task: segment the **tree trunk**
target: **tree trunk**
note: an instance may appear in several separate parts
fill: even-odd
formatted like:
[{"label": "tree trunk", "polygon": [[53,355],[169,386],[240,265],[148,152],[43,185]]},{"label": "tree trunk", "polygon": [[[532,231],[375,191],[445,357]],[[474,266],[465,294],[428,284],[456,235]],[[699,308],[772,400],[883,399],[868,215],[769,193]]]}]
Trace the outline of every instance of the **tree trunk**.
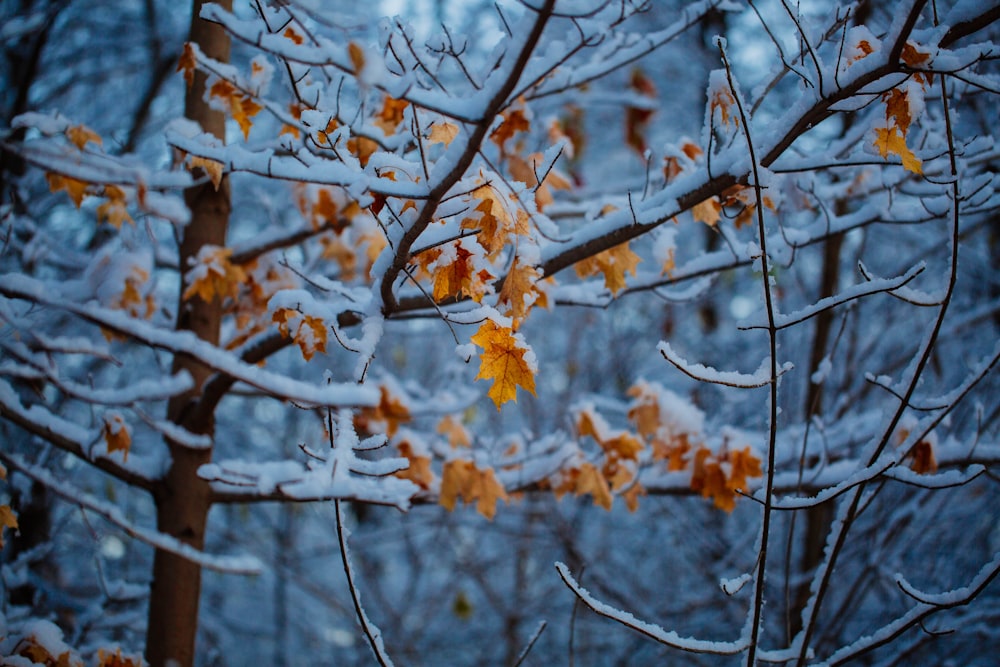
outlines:
[{"label": "tree trunk", "polygon": [[[803,578],[797,588],[789,620],[790,638],[798,633],[802,625],[801,613],[809,599],[811,574],[821,563],[828,533],[834,517],[834,501],[827,502],[808,508],[805,512],[806,528],[799,568]],[[829,237],[824,246],[823,273],[818,300],[836,294],[840,271],[840,258],[843,239],[843,232]],[[817,371],[826,354],[834,321],[834,310],[828,309],[817,314],[809,365],[810,373]],[[807,421],[822,412],[823,384],[810,382],[806,397],[805,412]]]},{"label": "tree trunk", "polygon": [[[169,664],[188,666],[194,663],[201,579],[200,567],[186,559],[157,549],[154,559],[146,644],[146,658],[153,667]],[[166,476],[154,491],[158,530],[198,549],[203,549],[210,501],[209,486],[197,476],[198,467],[211,461],[212,448],[193,449],[174,442],[167,442],[173,461]],[[191,220],[184,230],[178,253],[182,275],[203,245],[225,246],[230,207],[228,179],[224,178],[217,191],[210,182],[193,188],[184,194],[191,213]],[[196,384],[189,393],[173,398],[168,405],[168,418],[192,432],[211,436],[215,427],[212,415],[190,419],[190,408],[211,371],[188,357],[179,354],[174,360],[173,372],[188,371]],[[222,309],[219,297],[208,303],[194,296],[178,302],[177,329],[191,331],[203,340],[218,344]],[[229,38],[222,29],[199,18],[203,0],[194,0],[189,40],[199,46],[203,53],[224,63],[229,60]],[[199,123],[204,130],[225,139],[225,117],[204,103],[205,76],[196,72],[193,84],[187,92],[185,116]],[[231,0],[220,2],[227,9],[231,9]],[[187,287],[186,280],[182,279],[181,295]]]}]

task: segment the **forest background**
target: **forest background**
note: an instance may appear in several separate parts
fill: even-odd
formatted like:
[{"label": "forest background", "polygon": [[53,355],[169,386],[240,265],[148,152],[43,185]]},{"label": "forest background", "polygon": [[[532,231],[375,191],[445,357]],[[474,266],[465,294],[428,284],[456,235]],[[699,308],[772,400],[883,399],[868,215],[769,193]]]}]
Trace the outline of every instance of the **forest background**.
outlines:
[{"label": "forest background", "polygon": [[374,664],[986,664],[1000,651],[998,500],[1000,297],[998,2],[882,2],[526,0],[522,2],[207,2],[4,0],[0,12],[0,478],[3,559],[0,653],[5,664]]}]

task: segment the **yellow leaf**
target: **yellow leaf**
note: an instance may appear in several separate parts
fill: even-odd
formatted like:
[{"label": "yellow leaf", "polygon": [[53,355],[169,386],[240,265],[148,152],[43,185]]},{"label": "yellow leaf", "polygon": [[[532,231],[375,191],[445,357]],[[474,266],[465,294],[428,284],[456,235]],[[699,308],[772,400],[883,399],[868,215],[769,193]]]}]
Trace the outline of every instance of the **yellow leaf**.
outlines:
[{"label": "yellow leaf", "polygon": [[446,415],[439,423],[436,430],[440,434],[447,436],[449,443],[452,448],[471,446],[471,437],[467,429],[457,419],[450,415]]},{"label": "yellow leaf", "polygon": [[82,125],[73,126],[66,129],[65,133],[67,137],[78,149],[82,151],[88,142],[98,145],[102,145],[102,139],[98,134],[86,126]]},{"label": "yellow leaf", "polygon": [[471,342],[482,348],[480,369],[475,379],[490,379],[494,381],[488,393],[499,411],[502,404],[512,400],[516,402],[516,387],[519,386],[535,395],[534,368],[525,356],[532,351],[511,328],[498,326],[490,320],[486,320],[472,337]]},{"label": "yellow leaf", "polygon": [[749,490],[747,477],[761,477],[763,473],[760,459],[754,454],[748,445],[741,450],[730,450],[728,457],[730,468],[726,486],[732,490],[745,492]]},{"label": "yellow leaf", "polygon": [[[327,329],[325,323],[321,318],[305,315],[296,310],[288,308],[276,309],[271,319],[278,324],[280,333],[285,337],[291,337],[299,347],[304,359],[309,362],[316,352],[326,353]],[[291,327],[295,326],[295,333],[291,334]]]},{"label": "yellow leaf", "polygon": [[362,47],[353,41],[348,44],[348,54],[356,75],[364,68],[365,60],[364,51]]},{"label": "yellow leaf", "polygon": [[182,53],[175,71],[183,71],[183,75],[186,85],[189,89],[193,83],[195,70],[197,63],[196,55],[191,43],[187,41],[184,45]]},{"label": "yellow leaf", "polygon": [[903,137],[896,126],[886,128],[875,128],[876,138],[873,144],[878,150],[881,156],[885,158],[891,153],[897,155],[901,158],[904,168],[916,174],[922,174],[922,163],[907,146]]},{"label": "yellow leaf", "polygon": [[517,101],[521,105],[516,108],[508,109],[501,113],[502,121],[500,125],[491,133],[491,139],[500,149],[502,154],[505,152],[505,144],[507,140],[514,136],[517,132],[530,130],[530,123],[525,113],[523,106],[523,98]]},{"label": "yellow leaf", "polygon": [[18,524],[16,515],[12,509],[7,505],[0,505],[0,526],[13,529],[18,529]]},{"label": "yellow leaf", "polygon": [[301,45],[304,41],[303,37],[296,32],[290,25],[283,33],[283,37],[287,38],[297,45]]},{"label": "yellow leaf", "polygon": [[15,530],[19,529],[17,518],[15,512],[6,504],[4,505],[0,505],[0,549],[4,547],[3,530],[9,528]]},{"label": "yellow leaf", "polygon": [[114,653],[106,652],[102,649],[98,651],[98,658],[99,662],[98,667],[141,667],[145,664],[141,657],[131,658],[122,655],[120,647]]},{"label": "yellow leaf", "polygon": [[506,312],[517,322],[526,317],[533,303],[537,298],[536,282],[539,277],[539,273],[534,267],[522,263],[516,255],[498,295],[498,304],[506,306]]},{"label": "yellow leaf", "polygon": [[714,228],[719,221],[722,208],[721,204],[716,197],[711,197],[692,207],[692,215],[694,220],[702,222]]},{"label": "yellow leaf", "polygon": [[216,191],[218,190],[223,174],[223,164],[215,160],[195,156],[191,156],[188,162],[188,169],[193,171],[198,168],[203,169],[210,178]]},{"label": "yellow leaf", "polygon": [[96,212],[99,221],[106,221],[117,229],[120,229],[123,222],[127,221],[134,226],[134,222],[128,212],[125,196],[122,190],[115,186],[111,185],[106,185],[104,189],[104,196],[108,197],[108,201],[99,205]]},{"label": "yellow leaf", "polygon": [[471,193],[472,197],[480,202],[474,209],[482,214],[479,219],[468,218],[462,221],[461,225],[462,229],[478,229],[477,240],[486,252],[488,258],[494,259],[506,245],[511,234],[524,234],[528,233],[526,226],[522,226],[512,218],[500,194],[491,185],[485,184],[478,187]]},{"label": "yellow leaf", "polygon": [[46,178],[50,191],[54,193],[65,190],[78,209],[81,205],[83,198],[87,195],[86,190],[89,184],[85,182],[53,172],[46,172]]},{"label": "yellow leaf", "polygon": [[475,255],[464,247],[461,242],[455,242],[453,246],[454,250],[454,258],[443,264],[439,264],[433,273],[434,279],[433,295],[434,299],[439,301],[448,297],[465,295],[477,302],[481,302],[494,276],[484,269],[476,270],[474,263]]},{"label": "yellow leaf", "polygon": [[577,262],[574,266],[577,273],[580,277],[586,277],[599,273],[603,274],[606,287],[615,295],[626,287],[625,274],[629,273],[636,276],[636,266],[642,260],[629,247],[629,242],[625,242],[581,261]]},{"label": "yellow leaf", "polygon": [[597,468],[592,463],[584,463],[580,468],[576,478],[574,493],[578,495],[588,494],[592,495],[594,503],[609,511],[612,507],[613,499],[608,483]]},{"label": "yellow leaf", "polygon": [[429,457],[418,455],[414,452],[412,445],[406,441],[401,441],[397,446],[400,455],[408,459],[409,463],[409,467],[394,474],[397,477],[410,480],[422,488],[421,489],[428,490],[434,479],[434,474],[431,468],[431,461]]},{"label": "yellow leaf", "polygon": [[492,468],[478,469],[472,461],[454,460],[444,463],[438,502],[451,512],[460,497],[466,503],[476,502],[478,512],[488,519],[492,519],[495,515],[497,501],[502,500],[506,503],[509,499],[504,488],[497,479]]},{"label": "yellow leaf", "polygon": [[251,118],[264,108],[255,102],[250,96],[231,97],[231,108],[233,117],[237,122],[241,129],[246,140],[252,125]]},{"label": "yellow leaf", "polygon": [[236,299],[239,293],[240,285],[247,281],[246,271],[240,266],[232,264],[229,259],[232,249],[207,245],[201,248],[196,258],[194,266],[185,277],[191,281],[181,297],[185,300],[196,294],[207,303],[211,302],[216,296]]},{"label": "yellow leaf", "polygon": [[391,394],[386,386],[382,385],[380,389],[380,403],[374,407],[366,407],[355,413],[354,424],[358,432],[372,434],[384,431],[390,438],[396,433],[400,425],[411,420],[411,415],[407,407],[396,397]]},{"label": "yellow leaf", "polygon": [[375,119],[374,124],[382,129],[386,135],[390,135],[394,134],[397,127],[404,118],[404,111],[409,105],[409,101],[397,99],[387,95],[384,99],[382,108]]},{"label": "yellow leaf", "polygon": [[458,133],[458,126],[452,123],[444,122],[442,123],[433,123],[430,127],[430,131],[428,139],[431,143],[443,143],[448,147]]},{"label": "yellow leaf", "polygon": [[131,440],[128,428],[120,414],[111,414],[105,415],[102,430],[102,435],[107,445],[108,452],[122,451],[126,461],[130,450]]}]

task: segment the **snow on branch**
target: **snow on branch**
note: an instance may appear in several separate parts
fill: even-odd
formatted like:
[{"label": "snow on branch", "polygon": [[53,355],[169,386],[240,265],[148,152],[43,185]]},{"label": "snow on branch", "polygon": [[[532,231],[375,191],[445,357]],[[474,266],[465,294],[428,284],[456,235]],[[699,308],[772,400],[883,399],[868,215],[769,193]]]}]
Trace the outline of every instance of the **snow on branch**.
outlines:
[{"label": "snow on branch", "polygon": [[681,636],[675,632],[666,630],[657,625],[640,620],[630,613],[617,609],[594,598],[589,591],[581,586],[574,578],[565,564],[557,561],[555,567],[566,586],[586,605],[597,614],[618,622],[665,645],[689,652],[722,655],[736,655],[746,650],[750,643],[745,639],[728,642],[703,640]]},{"label": "snow on branch", "polygon": [[[770,366],[770,360],[765,358],[753,374],[746,374],[735,371],[719,371],[701,364],[688,362],[675,352],[668,342],[662,340],[657,348],[665,359],[683,373],[695,380],[738,388],[758,388],[766,386],[776,379],[771,377]],[[786,362],[778,372],[777,377],[792,369],[794,365],[790,362]]]},{"label": "snow on branch", "polygon": [[252,556],[221,556],[211,555],[190,546],[171,536],[136,525],[126,518],[119,507],[96,498],[78,488],[69,485],[58,479],[45,470],[32,465],[16,454],[0,452],[0,459],[7,465],[46,487],[51,491],[65,500],[82,508],[94,512],[122,530],[128,535],[148,545],[186,559],[204,568],[218,572],[232,574],[254,575],[262,573],[263,567],[259,560]]},{"label": "snow on branch", "polygon": [[819,664],[828,667],[845,664],[868,652],[893,641],[909,628],[919,624],[928,616],[943,610],[968,605],[1000,574],[1000,552],[997,552],[990,561],[983,566],[967,586],[936,594],[927,594],[915,588],[900,574],[895,575],[896,583],[902,591],[918,602],[904,614],[870,634],[864,636],[847,646],[842,647]]},{"label": "snow on branch", "polygon": [[212,369],[225,374],[269,394],[303,404],[321,406],[372,406],[378,404],[379,392],[372,388],[351,383],[339,384],[313,385],[283,376],[244,362],[228,352],[202,340],[190,333],[181,331],[167,331],[147,322],[131,318],[127,314],[86,304],[82,305],[55,297],[45,283],[19,274],[0,274],[0,293],[9,298],[22,299],[62,309],[95,324],[136,339],[150,346],[188,355]]},{"label": "snow on branch", "polygon": [[91,463],[103,471],[139,488],[150,489],[154,479],[138,467],[134,456],[132,463],[121,462],[100,454],[92,456],[89,450],[92,444],[100,438],[100,432],[91,431],[52,412],[41,405],[24,406],[11,386],[4,381],[0,381],[0,417],[8,420],[28,432],[41,438],[58,448]]},{"label": "snow on branch", "polygon": [[[886,292],[891,293],[910,282],[925,269],[925,265],[922,261],[902,275],[895,278],[887,279],[873,277],[863,271],[866,281],[852,286],[843,290],[837,294],[824,298],[805,308],[788,314],[776,313],[774,317],[774,325],[777,330],[781,330],[796,325],[825,311],[857,299],[874,294]],[[742,325],[738,328],[745,330],[767,328],[767,323],[759,321]]]}]

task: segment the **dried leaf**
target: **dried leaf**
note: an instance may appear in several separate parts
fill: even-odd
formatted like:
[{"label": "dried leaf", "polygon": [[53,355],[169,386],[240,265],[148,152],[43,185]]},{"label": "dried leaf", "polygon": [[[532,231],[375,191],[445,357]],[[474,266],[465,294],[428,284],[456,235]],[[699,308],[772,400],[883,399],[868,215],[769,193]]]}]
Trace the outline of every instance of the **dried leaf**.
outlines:
[{"label": "dried leaf", "polygon": [[217,246],[205,245],[199,251],[193,266],[185,276],[189,283],[182,297],[185,301],[196,294],[208,304],[217,296],[223,298],[227,297],[235,299],[239,293],[240,285],[247,281],[247,275],[243,268],[230,262],[231,249]]},{"label": "dried leaf", "polygon": [[354,41],[348,43],[348,54],[356,75],[360,73],[363,69],[365,64],[365,58],[364,49]]},{"label": "dried leaf", "polygon": [[102,435],[106,443],[108,452],[123,451],[124,460],[127,460],[131,444],[131,438],[129,430],[122,416],[116,413],[109,413],[104,416],[104,423],[102,429]]},{"label": "dried leaf", "polygon": [[83,199],[88,194],[86,190],[89,184],[86,182],[69,177],[53,172],[46,172],[46,178],[50,191],[54,193],[65,190],[78,209],[80,207]]},{"label": "dried leaf", "polygon": [[396,472],[395,476],[403,479],[407,479],[415,483],[423,490],[428,490],[433,482],[435,477],[431,467],[431,459],[427,456],[419,455],[415,453],[411,444],[405,440],[396,445],[400,455],[408,459],[409,463],[409,467],[403,470]]},{"label": "dried leaf", "polygon": [[500,114],[503,119],[501,123],[491,134],[490,138],[500,149],[502,154],[506,152],[505,147],[506,142],[517,133],[530,130],[530,122],[527,117],[523,106],[524,100],[519,98],[517,107],[507,109]]},{"label": "dried leaf", "polygon": [[[316,352],[326,353],[327,329],[325,322],[320,318],[303,314],[295,309],[287,308],[280,308],[273,313],[272,320],[279,325],[279,332],[285,337],[291,337],[299,347],[303,357],[306,361],[310,361]],[[294,334],[290,333],[293,327],[295,330]]]},{"label": "dried leaf", "polygon": [[476,502],[478,512],[491,521],[495,515],[497,501],[509,502],[509,498],[504,488],[497,479],[492,468],[479,469],[472,461],[460,460],[447,461],[443,466],[439,502],[445,508],[452,512],[458,499],[462,499],[466,503]]},{"label": "dried leaf", "polygon": [[714,228],[718,223],[721,216],[722,206],[717,197],[711,197],[694,206],[691,210],[693,219],[698,222],[702,222]]},{"label": "dried leaf", "polygon": [[493,379],[493,384],[488,393],[499,411],[502,404],[512,400],[516,402],[516,387],[519,386],[535,395],[535,370],[529,356],[531,350],[519,335],[515,334],[511,328],[499,326],[487,319],[470,341],[482,349],[480,369],[475,379]]},{"label": "dried leaf", "polygon": [[223,174],[223,164],[215,160],[194,156],[190,156],[188,163],[188,169],[192,171],[199,168],[204,170],[211,180],[216,191],[218,191]]},{"label": "dried leaf", "polygon": [[106,221],[117,229],[120,229],[123,222],[127,221],[134,226],[134,222],[128,212],[126,200],[124,192],[118,187],[111,185],[104,186],[104,196],[108,198],[108,201],[99,205],[96,211],[97,215],[99,221]]},{"label": "dried leaf", "polygon": [[366,407],[358,411],[355,416],[354,423],[355,427],[359,432],[371,434],[380,432],[384,432],[390,437],[396,434],[400,425],[411,421],[411,414],[406,405],[397,397],[391,394],[388,388],[383,384],[380,388],[380,403],[373,407]]},{"label": "dried leaf", "polygon": [[896,126],[885,128],[875,128],[876,138],[873,144],[878,150],[881,157],[885,158],[891,153],[900,157],[904,168],[916,174],[922,174],[922,163],[907,146],[903,137]]},{"label": "dried leaf", "polygon": [[87,143],[93,143],[97,145],[102,145],[102,138],[95,132],[86,126],[82,125],[72,126],[66,129],[65,133],[67,137],[78,149],[82,151]]},{"label": "dried leaf", "polygon": [[447,415],[439,421],[436,431],[440,434],[447,436],[449,443],[452,448],[471,446],[471,436],[468,431],[460,421],[451,415]]},{"label": "dried leaf", "polygon": [[506,307],[506,313],[517,322],[526,317],[532,305],[536,301],[538,294],[536,283],[540,276],[537,270],[532,266],[523,263],[516,255],[498,295],[498,304]]},{"label": "dried leaf", "polygon": [[629,273],[636,276],[636,268],[641,259],[629,247],[629,242],[625,242],[581,261],[577,262],[574,266],[576,273],[581,277],[586,277],[600,273],[604,276],[605,286],[615,295],[626,287],[625,274]]},{"label": "dried leaf", "polygon": [[197,64],[197,60],[194,48],[190,42],[185,42],[182,53],[175,71],[183,71],[183,76],[188,90],[192,86],[194,79],[194,75]]},{"label": "dried leaf", "polygon": [[458,134],[458,126],[452,123],[446,122],[434,123],[430,126],[430,132],[428,138],[429,142],[434,143],[443,143],[448,147]]}]

